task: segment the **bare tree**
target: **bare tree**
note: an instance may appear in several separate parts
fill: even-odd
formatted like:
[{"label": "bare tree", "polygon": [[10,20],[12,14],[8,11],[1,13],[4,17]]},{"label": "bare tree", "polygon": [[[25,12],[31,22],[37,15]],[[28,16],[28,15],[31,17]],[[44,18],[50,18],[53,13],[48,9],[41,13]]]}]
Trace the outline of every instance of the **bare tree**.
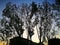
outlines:
[{"label": "bare tree", "polygon": [[[17,8],[15,4],[14,5],[11,5],[11,3],[9,3],[6,5],[6,8],[3,10],[3,16],[7,17],[7,18],[10,18],[10,21],[8,22],[7,28],[6,25],[4,25],[6,29],[8,28],[8,31],[9,31],[9,29],[11,30],[11,29],[13,29],[13,26],[20,37],[22,33],[23,34],[24,29],[22,29],[23,23],[20,17],[18,16],[18,13],[17,13]],[[12,28],[10,29],[10,28]],[[7,23],[7,22],[6,22]],[[9,27],[9,28],[8,27]]]}]

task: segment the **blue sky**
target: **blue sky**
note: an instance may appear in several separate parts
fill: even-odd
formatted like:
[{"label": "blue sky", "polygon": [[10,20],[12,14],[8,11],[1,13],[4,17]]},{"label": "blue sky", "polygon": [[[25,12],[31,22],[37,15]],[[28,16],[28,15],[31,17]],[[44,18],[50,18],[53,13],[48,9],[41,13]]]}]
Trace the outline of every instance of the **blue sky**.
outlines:
[{"label": "blue sky", "polygon": [[[35,1],[37,3],[41,3],[45,0],[0,0],[0,19],[2,16],[2,12],[6,5],[6,3],[10,2],[14,4],[19,5],[23,3],[32,3],[30,2]],[[54,0],[48,0],[48,2],[53,3],[56,1]]]}]

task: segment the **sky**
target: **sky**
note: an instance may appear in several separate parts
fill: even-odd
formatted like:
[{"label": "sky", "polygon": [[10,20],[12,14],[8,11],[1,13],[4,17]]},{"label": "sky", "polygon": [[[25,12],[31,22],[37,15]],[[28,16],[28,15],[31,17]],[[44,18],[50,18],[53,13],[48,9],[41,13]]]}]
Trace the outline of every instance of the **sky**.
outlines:
[{"label": "sky", "polygon": [[[13,4],[19,5],[23,3],[25,3],[29,4],[33,1],[37,3],[41,3],[40,4],[45,0],[0,0],[0,18],[2,18],[2,12],[6,5],[6,3],[11,2]],[[54,0],[48,0],[48,2],[53,3],[56,1]]]},{"label": "sky", "polygon": [[[41,5],[44,0],[0,0],[0,20],[2,17],[2,12],[6,5],[6,3],[11,2],[12,4],[16,4],[17,6],[23,3],[31,4],[32,2],[33,1],[37,3],[37,4],[40,3]],[[33,41],[34,41],[37,42],[35,41],[39,42],[37,35],[37,31],[35,31],[35,35],[33,37]],[[48,0],[48,2],[53,3],[56,1],[54,0]],[[25,36],[26,39],[26,32],[24,36]]]}]

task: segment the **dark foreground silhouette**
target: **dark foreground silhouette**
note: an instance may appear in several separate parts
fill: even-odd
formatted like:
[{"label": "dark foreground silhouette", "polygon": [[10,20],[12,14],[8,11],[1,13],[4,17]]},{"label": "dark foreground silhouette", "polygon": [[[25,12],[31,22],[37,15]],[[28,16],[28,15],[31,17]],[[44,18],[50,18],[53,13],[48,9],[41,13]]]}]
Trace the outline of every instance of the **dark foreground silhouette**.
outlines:
[{"label": "dark foreground silhouette", "polygon": [[57,39],[56,38],[48,40],[48,45],[60,45],[60,39]]},{"label": "dark foreground silhouette", "polygon": [[26,39],[20,37],[16,37],[10,40],[10,44],[8,45],[44,45],[41,43],[36,43]]}]

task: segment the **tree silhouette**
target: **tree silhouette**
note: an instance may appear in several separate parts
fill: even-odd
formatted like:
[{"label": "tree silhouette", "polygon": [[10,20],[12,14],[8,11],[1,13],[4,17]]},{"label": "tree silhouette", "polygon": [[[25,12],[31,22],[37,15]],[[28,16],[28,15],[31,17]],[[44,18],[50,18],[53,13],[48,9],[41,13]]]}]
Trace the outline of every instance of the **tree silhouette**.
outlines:
[{"label": "tree silhouette", "polygon": [[55,3],[58,5],[60,5],[60,1],[59,0],[55,0]]},{"label": "tree silhouette", "polygon": [[[50,8],[52,7],[50,3],[46,1],[42,3],[44,4],[42,5],[43,7],[38,8],[42,11],[39,11],[40,13],[39,12],[40,16],[40,28],[39,26],[40,34],[40,42],[41,44],[41,39],[43,36],[43,41],[42,42],[46,41],[46,36],[48,40],[49,39],[51,38],[49,37],[52,36],[48,33],[52,33],[50,32],[52,27],[51,28],[52,24],[51,26],[52,23],[52,20],[54,16],[52,15],[54,14],[50,13],[52,9]],[[41,14],[42,14],[42,15],[41,16]],[[49,35],[50,35],[50,36],[49,36]]]},{"label": "tree silhouette", "polygon": [[32,2],[32,7],[30,19],[32,18],[33,14],[37,12],[38,8],[37,9],[37,4],[34,3],[36,2]]},{"label": "tree silhouette", "polygon": [[[17,35],[21,36],[21,34],[23,34],[24,29],[22,29],[23,24],[22,19],[20,19],[16,11],[17,11],[17,8],[15,4],[13,5],[12,6],[10,2],[8,3],[7,3],[6,7],[3,11],[3,16],[7,16],[5,17],[10,18],[10,22],[8,23],[10,28],[14,28],[13,27],[15,28],[17,33],[19,34]],[[7,27],[6,26],[4,26],[9,29],[7,25]]]},{"label": "tree silhouette", "polygon": [[[34,2],[33,1],[31,5],[25,4],[25,3],[20,6],[17,7],[16,4],[11,4],[10,2],[6,4],[6,6],[4,10],[3,11],[3,15],[2,13],[3,18],[1,20],[1,25],[3,28],[2,30],[1,28],[1,33],[4,33],[2,34],[7,36],[5,37],[9,37],[13,36],[16,37],[14,36],[19,35],[21,38],[23,35],[24,31],[27,31],[27,38],[28,40],[32,40],[32,36],[34,35],[34,30],[35,26],[38,34],[38,37],[40,41],[40,43],[38,44],[40,44],[45,41],[47,41],[46,38],[49,39],[52,37],[54,37],[52,36],[57,34],[55,32],[58,32],[54,30],[56,29],[55,28],[53,28],[57,26],[59,29],[60,27],[60,23],[59,19],[60,21],[59,10],[58,11],[59,6],[58,8],[56,4],[51,4],[45,0],[42,4],[41,6],[39,3],[39,5]],[[53,12],[56,10],[56,13]],[[57,23],[55,24],[52,23]],[[53,32],[51,32],[52,30]],[[16,33],[17,31],[17,35]],[[57,12],[58,12],[58,13],[57,14]],[[54,24],[54,27],[53,26]],[[3,30],[4,30],[4,31],[3,32]],[[44,39],[41,39],[42,38]],[[42,40],[42,41],[41,42],[41,40]],[[30,42],[29,41],[29,43],[30,43]]]}]

